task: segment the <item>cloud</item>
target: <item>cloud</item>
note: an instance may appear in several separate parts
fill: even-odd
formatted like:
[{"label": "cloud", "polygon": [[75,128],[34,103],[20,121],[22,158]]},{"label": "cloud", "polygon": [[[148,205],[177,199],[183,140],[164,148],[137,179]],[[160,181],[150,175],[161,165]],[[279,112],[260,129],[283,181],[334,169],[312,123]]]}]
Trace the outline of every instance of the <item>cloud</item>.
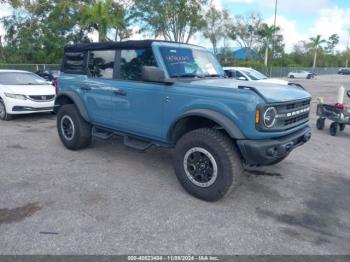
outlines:
[{"label": "cloud", "polygon": [[348,36],[348,31],[350,28],[350,8],[342,9],[338,7],[334,7],[330,8],[326,8],[320,10],[317,18],[313,26],[307,31],[310,36],[315,36],[318,34],[322,35],[323,38],[327,38],[333,34],[338,34],[340,37],[340,42],[337,48],[339,50],[345,50],[347,42]]},{"label": "cloud", "polygon": [[[297,30],[297,22],[292,20],[288,20],[286,17],[282,16],[277,16],[276,21],[276,25],[281,28],[281,33],[283,36],[286,49],[287,53],[288,52],[292,51],[293,46],[299,41],[307,39],[309,37],[305,34],[300,34]],[[273,25],[274,21],[274,17],[271,17],[267,19],[266,18],[265,22],[270,25]]]},{"label": "cloud", "polygon": [[[302,13],[309,13],[314,12],[318,9],[323,8],[327,8],[331,6],[331,4],[330,0],[292,0],[294,1],[288,0],[278,0],[278,10],[282,11],[286,11]],[[258,5],[273,9],[274,9],[276,0],[223,0],[224,2],[229,3],[236,3],[245,4]]]}]

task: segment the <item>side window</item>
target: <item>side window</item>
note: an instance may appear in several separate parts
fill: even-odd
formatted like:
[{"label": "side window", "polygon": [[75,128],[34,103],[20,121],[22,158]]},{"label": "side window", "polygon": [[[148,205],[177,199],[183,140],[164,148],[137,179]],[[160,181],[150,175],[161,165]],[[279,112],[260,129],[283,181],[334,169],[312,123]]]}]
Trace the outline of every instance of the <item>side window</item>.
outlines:
[{"label": "side window", "polygon": [[246,80],[246,78],[240,71],[236,71],[236,79],[239,79],[241,77],[245,78]]},{"label": "side window", "polygon": [[142,79],[142,66],[157,66],[151,47],[146,49],[121,50],[120,67],[120,78],[124,80],[128,80],[141,81]]},{"label": "side window", "polygon": [[236,74],[234,70],[225,70],[226,75],[230,78],[235,78],[236,76]]},{"label": "side window", "polygon": [[91,77],[97,78],[112,79],[113,79],[114,65],[116,51],[114,50],[103,50],[99,51],[89,51],[88,67]]},{"label": "side window", "polygon": [[64,55],[64,61],[63,68],[64,72],[70,73],[74,73],[79,74],[84,72],[85,66],[85,53],[83,52],[66,52]]}]

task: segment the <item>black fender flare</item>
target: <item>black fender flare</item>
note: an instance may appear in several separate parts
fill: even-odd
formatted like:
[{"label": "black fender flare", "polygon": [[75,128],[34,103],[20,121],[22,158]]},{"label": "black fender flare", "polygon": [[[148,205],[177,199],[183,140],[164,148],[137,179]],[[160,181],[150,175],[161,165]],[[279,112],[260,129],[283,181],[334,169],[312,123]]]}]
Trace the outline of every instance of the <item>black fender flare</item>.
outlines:
[{"label": "black fender flare", "polygon": [[236,139],[243,139],[247,138],[245,136],[237,125],[230,119],[226,116],[222,114],[212,110],[206,109],[194,109],[189,111],[188,111],[177,118],[171,126],[168,131],[168,139],[172,138],[171,137],[171,133],[174,127],[178,121],[187,117],[192,116],[198,116],[206,118],[215,122],[221,126],[229,135],[231,138]]},{"label": "black fender flare", "polygon": [[85,121],[90,122],[90,118],[87,110],[82,100],[78,94],[72,91],[63,91],[65,92],[60,92],[60,94],[56,97],[55,102],[54,112],[57,113],[59,109],[62,104],[60,104],[60,101],[62,101],[62,99],[67,98],[73,102],[77,108],[79,112],[84,119]]}]

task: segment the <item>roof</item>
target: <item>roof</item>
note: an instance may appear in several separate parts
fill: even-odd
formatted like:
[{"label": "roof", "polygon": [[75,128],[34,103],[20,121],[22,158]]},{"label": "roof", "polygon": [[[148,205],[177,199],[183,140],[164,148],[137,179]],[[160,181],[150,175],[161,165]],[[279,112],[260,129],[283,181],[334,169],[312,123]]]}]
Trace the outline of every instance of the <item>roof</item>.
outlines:
[{"label": "roof", "polygon": [[32,73],[32,72],[21,70],[4,69],[0,69],[0,74],[1,72],[4,73]]},{"label": "roof", "polygon": [[133,49],[150,48],[154,42],[160,43],[183,44],[190,45],[190,44],[174,42],[161,40],[155,40],[149,39],[147,40],[131,40],[119,42],[109,42],[87,43],[72,45],[66,45],[63,49],[67,52],[79,52],[91,50],[96,50],[117,49]]},{"label": "roof", "polygon": [[252,68],[248,67],[223,67],[224,70],[254,70]]}]

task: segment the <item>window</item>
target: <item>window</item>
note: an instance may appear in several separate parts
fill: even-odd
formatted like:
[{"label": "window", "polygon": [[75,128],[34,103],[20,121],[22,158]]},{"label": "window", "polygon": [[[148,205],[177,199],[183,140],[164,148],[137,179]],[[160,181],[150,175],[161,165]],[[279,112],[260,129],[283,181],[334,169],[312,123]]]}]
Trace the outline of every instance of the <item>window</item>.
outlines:
[{"label": "window", "polygon": [[1,72],[0,75],[0,84],[5,85],[47,85],[47,84],[46,80],[33,73],[19,72]]},{"label": "window", "polygon": [[227,76],[227,77],[231,78],[235,78],[236,76],[236,74],[234,70],[225,70],[225,72]]},{"label": "window", "polygon": [[114,50],[102,50],[100,51],[90,51],[89,54],[88,67],[91,77],[109,79],[113,79],[114,66],[115,56],[116,51]]},{"label": "window", "polygon": [[236,71],[236,79],[238,79],[243,78],[247,80],[246,76],[243,75],[240,71]]},{"label": "window", "polygon": [[120,71],[120,78],[126,80],[142,81],[142,66],[157,66],[151,47],[146,49],[125,50],[121,50]]},{"label": "window", "polygon": [[85,56],[84,52],[66,52],[65,55],[63,69],[64,67],[64,72],[73,73],[81,73],[85,71],[84,69],[85,65]]}]

